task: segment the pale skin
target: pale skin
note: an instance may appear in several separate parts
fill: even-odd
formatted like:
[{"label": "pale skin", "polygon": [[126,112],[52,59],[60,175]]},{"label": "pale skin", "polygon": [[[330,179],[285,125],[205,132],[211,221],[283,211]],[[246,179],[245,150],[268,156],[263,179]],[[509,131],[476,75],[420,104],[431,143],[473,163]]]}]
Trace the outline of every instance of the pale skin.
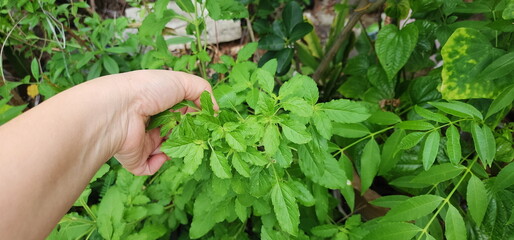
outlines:
[{"label": "pale skin", "polygon": [[[161,70],[143,70],[98,78],[76,86],[53,97],[0,127],[0,236],[4,239],[44,239],[77,199],[95,173],[110,157],[115,156],[126,169],[137,175],[150,175],[155,173],[169,158],[158,150],[163,140],[156,129],[146,132],[145,127],[149,117],[165,110],[184,100],[192,100],[198,105],[202,91],[211,91],[210,85],[203,79],[185,73]],[[190,110],[183,108],[183,113]]]}]

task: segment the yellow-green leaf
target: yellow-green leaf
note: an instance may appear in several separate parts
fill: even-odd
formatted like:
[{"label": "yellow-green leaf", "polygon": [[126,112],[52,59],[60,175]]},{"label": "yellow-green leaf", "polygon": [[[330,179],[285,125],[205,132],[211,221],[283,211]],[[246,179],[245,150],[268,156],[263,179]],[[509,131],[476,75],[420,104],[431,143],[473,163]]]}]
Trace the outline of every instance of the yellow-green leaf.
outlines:
[{"label": "yellow-green leaf", "polygon": [[453,205],[449,204],[449,206],[445,219],[445,235],[447,240],[456,240],[467,239],[467,234],[465,224],[463,219],[459,212]]}]

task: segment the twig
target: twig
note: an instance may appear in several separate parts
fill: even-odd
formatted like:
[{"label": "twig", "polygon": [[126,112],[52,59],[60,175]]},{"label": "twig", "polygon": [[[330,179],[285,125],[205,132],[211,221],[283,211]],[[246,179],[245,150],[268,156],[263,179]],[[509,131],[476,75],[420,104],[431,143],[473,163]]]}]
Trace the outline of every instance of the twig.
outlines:
[{"label": "twig", "polygon": [[373,11],[383,4],[386,0],[378,0],[374,3],[370,3],[366,0],[362,0],[359,6],[361,6],[352,13],[348,22],[343,29],[336,39],[334,43],[323,59],[313,75],[313,79],[319,84],[322,85],[321,78],[328,67],[329,67],[330,63],[335,56],[338,51],[349,36],[353,28],[357,23],[361,17],[365,14]]}]

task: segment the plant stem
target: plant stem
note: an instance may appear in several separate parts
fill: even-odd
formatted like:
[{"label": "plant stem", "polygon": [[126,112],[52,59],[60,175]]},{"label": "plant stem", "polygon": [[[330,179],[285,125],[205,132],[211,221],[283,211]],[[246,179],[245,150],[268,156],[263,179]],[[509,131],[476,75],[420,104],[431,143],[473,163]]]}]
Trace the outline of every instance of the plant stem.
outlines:
[{"label": "plant stem", "polygon": [[389,127],[388,127],[373,133],[371,133],[368,135],[338,150],[333,156],[334,157],[357,144],[371,137],[373,137],[378,134],[382,133],[394,128],[396,126],[391,126]]}]

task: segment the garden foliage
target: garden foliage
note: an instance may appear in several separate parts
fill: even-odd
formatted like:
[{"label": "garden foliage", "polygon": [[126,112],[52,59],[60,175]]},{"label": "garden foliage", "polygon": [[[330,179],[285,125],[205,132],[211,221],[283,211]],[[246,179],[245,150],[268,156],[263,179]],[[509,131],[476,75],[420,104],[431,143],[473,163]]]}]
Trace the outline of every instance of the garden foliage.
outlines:
[{"label": "garden foliage", "polygon": [[[219,109],[215,110],[208,91],[202,94],[199,111],[183,115],[171,110],[153,116],[148,128],[160,127],[161,136],[169,135],[161,150],[172,158],[155,176],[133,176],[112,159],[102,167],[72,208],[50,235],[49,239],[420,239],[510,239],[514,237],[514,162],[512,108],[514,97],[514,0],[393,0],[361,1],[357,7],[343,1],[335,6],[336,16],[327,40],[320,39],[302,13],[306,3],[287,0],[274,2],[277,8],[271,10],[265,1],[211,0],[202,1],[176,0],[178,5],[187,15],[180,15],[166,7],[170,0],[158,0],[153,4],[126,1],[145,10],[146,17],[133,35],[123,31],[134,26],[124,17],[104,20],[83,1],[57,4],[53,1],[5,1],[0,1],[0,17],[4,54],[12,56],[6,61],[20,73],[19,81],[4,81],[0,91],[0,124],[23,112],[27,105],[13,106],[13,92],[24,92],[31,103],[42,97],[48,98],[65,89],[98,76],[133,70],[170,68],[197,74],[212,82]],[[224,55],[217,60],[202,41],[206,14],[215,19],[246,19],[261,38],[244,46],[235,57]],[[164,38],[165,24],[175,18],[187,21],[189,37]],[[388,16],[368,26],[354,19],[365,13],[377,17],[383,12]],[[168,45],[190,43],[189,53],[177,57],[168,50]],[[184,101],[173,109],[196,105]]]}]

